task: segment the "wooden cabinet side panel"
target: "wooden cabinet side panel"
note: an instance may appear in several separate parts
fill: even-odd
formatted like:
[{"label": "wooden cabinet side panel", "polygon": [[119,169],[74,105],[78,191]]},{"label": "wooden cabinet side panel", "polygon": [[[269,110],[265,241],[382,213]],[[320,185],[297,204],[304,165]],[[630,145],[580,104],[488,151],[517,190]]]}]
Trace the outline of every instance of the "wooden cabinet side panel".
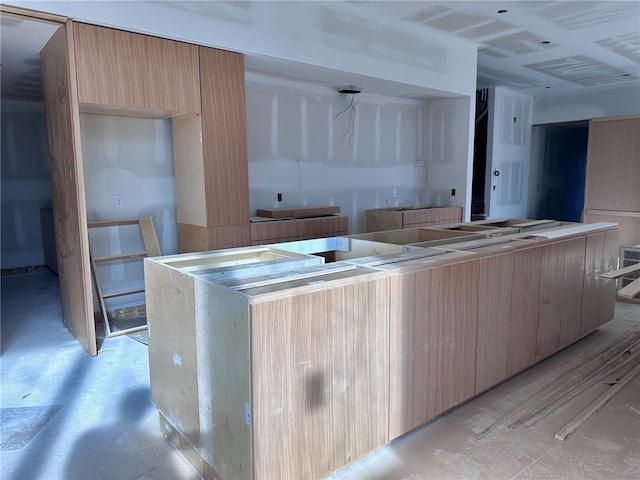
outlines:
[{"label": "wooden cabinet side panel", "polygon": [[80,138],[80,132],[74,49],[73,24],[69,21],[57,30],[43,49],[41,55],[44,94],[54,219],[63,322],[91,355],[96,355],[97,351],[90,271],[83,168]]},{"label": "wooden cabinet side panel", "polygon": [[513,254],[503,254],[481,259],[479,269],[478,326],[475,393],[479,393],[495,385],[508,377],[508,355],[511,294],[511,285],[513,262]]},{"label": "wooden cabinet side panel", "polygon": [[243,55],[211,48],[199,47],[201,82],[203,141],[205,168],[205,188],[207,199],[207,225],[211,227],[249,224],[249,202],[247,142],[244,69]]},{"label": "wooden cabinet side panel", "polygon": [[391,276],[390,280],[389,301],[389,342],[390,360],[389,375],[390,379],[389,416],[389,441],[395,438],[436,416],[436,386],[438,339],[437,340],[438,295],[437,268],[433,267],[417,272]]},{"label": "wooden cabinet side panel", "polygon": [[251,443],[250,411],[251,405],[251,392],[249,307],[245,296],[203,280],[195,279],[197,361],[201,456],[222,479],[252,478]]},{"label": "wooden cabinet side panel", "polygon": [[144,76],[145,96],[145,107],[149,109],[156,109],[177,112],[201,112],[200,91],[200,78],[198,52],[198,47],[194,45],[145,35],[147,54],[147,71]]},{"label": "wooden cabinet side panel", "polygon": [[331,339],[330,297],[327,290],[310,294],[280,299],[251,306],[252,390],[252,406],[254,479],[289,478],[320,478],[330,473],[332,465],[330,456],[332,428],[330,397],[331,387],[330,343]]},{"label": "wooden cabinet side panel", "polygon": [[638,153],[640,149],[640,118],[597,122],[591,122],[589,128],[585,198],[585,209],[592,209],[640,212],[640,168],[638,168]]},{"label": "wooden cabinet side panel", "polygon": [[564,242],[557,242],[542,248],[541,253],[540,279],[537,329],[536,361],[543,359],[559,350],[561,345],[561,318],[563,298],[563,285],[565,265],[565,247]]},{"label": "wooden cabinet side panel", "polygon": [[438,414],[473,396],[475,389],[475,374],[477,333],[478,281],[479,261],[468,261],[463,263],[438,267],[439,303],[437,377],[436,393]]},{"label": "wooden cabinet side panel", "polygon": [[604,233],[602,232],[586,236],[584,272],[584,279],[581,328],[580,330],[581,336],[585,335],[596,329],[599,325],[600,305],[600,289],[602,280],[597,277],[602,270],[604,246]]},{"label": "wooden cabinet side panel", "polygon": [[584,269],[585,249],[586,241],[585,237],[580,237],[565,242],[565,267],[563,276],[562,295],[561,328],[560,331],[560,348],[565,347],[580,337],[580,330],[584,276]]},{"label": "wooden cabinet side panel", "polygon": [[[599,315],[598,326],[602,325],[612,319],[614,315],[616,292],[616,283],[615,281],[598,278],[600,286],[600,294]],[[604,232],[602,268],[598,274],[617,269],[619,250],[619,232],[617,229]]]},{"label": "wooden cabinet side panel", "polygon": [[190,443],[195,449],[200,447],[200,428],[198,412],[198,393],[195,321],[196,323],[195,296],[193,277],[183,275],[172,269],[150,261],[145,261],[145,289],[147,318],[149,325],[149,363],[152,399],[159,410]]},{"label": "wooden cabinet side panel", "polygon": [[511,318],[509,330],[509,360],[508,375],[510,376],[534,364],[536,347],[540,274],[541,248],[533,248],[514,252],[514,259],[512,279],[512,285]]},{"label": "wooden cabinet side panel", "polygon": [[175,181],[177,223],[206,227],[206,201],[204,179],[204,164],[202,144],[202,130],[201,115],[196,113],[187,113],[172,118],[173,150]]},{"label": "wooden cabinet side panel", "polygon": [[375,449],[384,445],[388,440],[389,351],[388,340],[388,280],[384,278],[349,285],[331,292],[330,298],[331,320],[331,408],[333,463],[331,468],[338,468],[354,461]]}]

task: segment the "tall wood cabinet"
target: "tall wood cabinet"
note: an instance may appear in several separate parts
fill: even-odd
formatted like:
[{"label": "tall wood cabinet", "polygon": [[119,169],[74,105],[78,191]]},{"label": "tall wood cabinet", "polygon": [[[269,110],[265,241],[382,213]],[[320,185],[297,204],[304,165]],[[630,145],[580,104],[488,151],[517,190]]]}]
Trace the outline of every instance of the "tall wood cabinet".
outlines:
[{"label": "tall wood cabinet", "polygon": [[640,169],[638,161],[640,157],[640,117],[634,118],[613,118],[595,119],[590,122],[588,143],[584,211],[583,219],[584,223],[605,222],[617,222],[620,227],[620,244],[630,246],[640,243]]},{"label": "tall wood cabinet", "polygon": [[59,265],[68,265],[61,270],[61,296],[65,322],[92,356],[97,353],[92,305],[92,292],[87,243],[86,210],[79,127],[79,112],[150,118],[172,118],[174,138],[174,157],[179,244],[181,252],[209,250],[250,244],[248,174],[243,55],[165,39],[68,21],[41,52],[49,139]]}]

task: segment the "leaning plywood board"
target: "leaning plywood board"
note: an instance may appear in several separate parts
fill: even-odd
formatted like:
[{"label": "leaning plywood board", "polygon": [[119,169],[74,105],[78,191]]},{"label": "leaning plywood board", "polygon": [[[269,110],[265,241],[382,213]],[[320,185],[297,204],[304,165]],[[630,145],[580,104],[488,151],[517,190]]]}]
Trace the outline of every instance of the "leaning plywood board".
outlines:
[{"label": "leaning plywood board", "polygon": [[603,273],[599,275],[600,278],[611,279],[615,279],[640,270],[640,263],[635,264],[631,265],[618,269]]},{"label": "leaning plywood board", "polygon": [[640,293],[640,279],[637,279],[632,282],[618,291],[618,295],[622,297],[629,298],[633,298],[637,297]]},{"label": "leaning plywood board", "polygon": [[66,326],[91,355],[97,355],[96,335],[94,319],[87,228],[82,153],[80,143],[80,131],[72,22],[68,22],[56,31],[42,51],[41,57],[46,116],[57,253],[61,294],[62,316]]}]

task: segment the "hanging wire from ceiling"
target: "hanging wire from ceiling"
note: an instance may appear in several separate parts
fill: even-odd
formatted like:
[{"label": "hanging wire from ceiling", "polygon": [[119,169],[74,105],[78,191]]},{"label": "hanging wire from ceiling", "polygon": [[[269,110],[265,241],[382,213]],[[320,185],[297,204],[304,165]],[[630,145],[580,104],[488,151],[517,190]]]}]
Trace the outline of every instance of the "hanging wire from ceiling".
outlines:
[{"label": "hanging wire from ceiling", "polygon": [[351,96],[349,105],[336,115],[335,118],[336,119],[340,116],[346,112],[350,110],[350,120],[351,132],[349,136],[349,146],[351,146],[353,137],[355,132],[355,118],[357,113],[356,108],[354,104],[354,99],[355,95],[361,92],[360,88],[353,85],[347,85],[349,86],[342,87],[338,89],[338,92],[344,94],[350,94]]}]

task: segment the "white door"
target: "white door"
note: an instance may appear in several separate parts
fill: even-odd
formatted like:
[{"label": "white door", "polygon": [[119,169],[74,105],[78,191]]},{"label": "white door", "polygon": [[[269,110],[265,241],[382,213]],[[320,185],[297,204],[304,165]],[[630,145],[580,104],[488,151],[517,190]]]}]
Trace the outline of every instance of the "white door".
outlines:
[{"label": "white door", "polygon": [[485,203],[488,209],[488,218],[526,218],[527,211],[530,161],[530,153],[533,100],[531,96],[516,93],[499,87],[490,89],[489,98],[487,155]]}]

